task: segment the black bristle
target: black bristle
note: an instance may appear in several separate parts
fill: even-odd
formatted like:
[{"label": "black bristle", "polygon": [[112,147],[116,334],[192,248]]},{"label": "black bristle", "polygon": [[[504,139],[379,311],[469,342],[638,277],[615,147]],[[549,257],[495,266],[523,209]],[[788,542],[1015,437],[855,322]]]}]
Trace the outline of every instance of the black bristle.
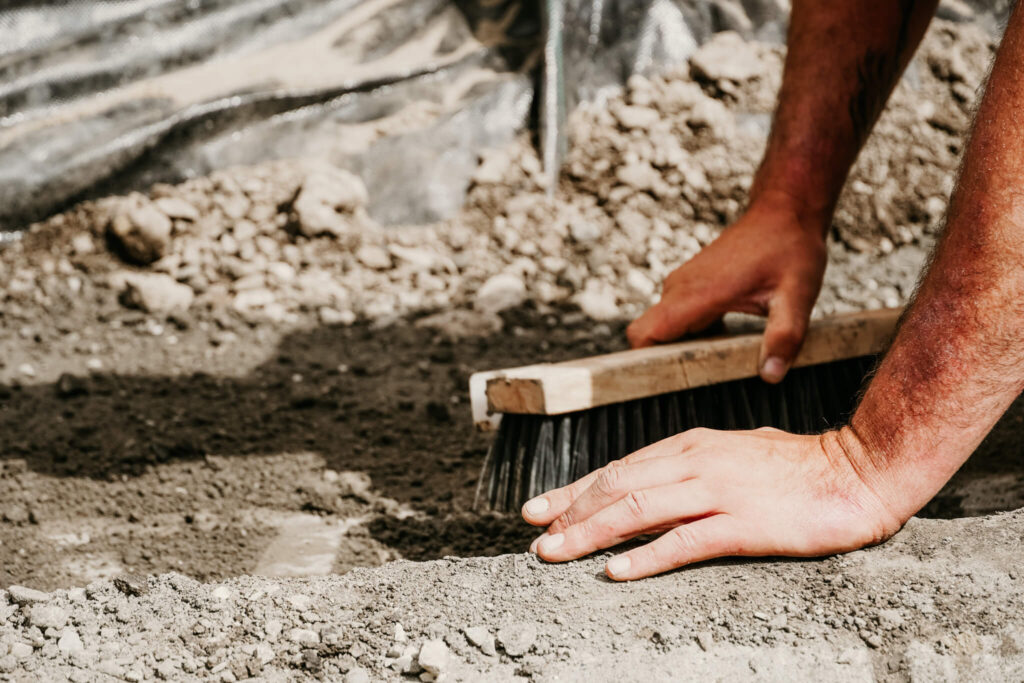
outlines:
[{"label": "black bristle", "polygon": [[864,381],[876,363],[873,356],[791,370],[782,384],[770,385],[756,377],[601,407],[560,416],[528,415],[505,415],[486,459],[478,492],[478,505],[504,511],[517,510],[526,500],[545,491],[565,485],[610,462],[671,435],[696,427],[719,429],[752,429],[766,425],[797,433],[816,433],[841,425],[851,415]]}]

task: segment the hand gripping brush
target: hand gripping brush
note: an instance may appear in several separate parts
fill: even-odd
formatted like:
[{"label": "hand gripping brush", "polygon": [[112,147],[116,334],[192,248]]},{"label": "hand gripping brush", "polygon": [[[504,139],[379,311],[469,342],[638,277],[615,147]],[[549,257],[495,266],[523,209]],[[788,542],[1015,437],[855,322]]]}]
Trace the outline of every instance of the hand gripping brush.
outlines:
[{"label": "hand gripping brush", "polygon": [[565,485],[610,462],[667,437],[695,427],[735,430],[769,426],[796,433],[815,433],[840,425],[852,412],[863,382],[893,335],[901,309],[889,309],[848,314],[812,321],[801,351],[785,380],[774,386],[759,379],[757,367],[761,342],[760,332],[699,339],[557,363],[547,363],[473,374],[469,382],[474,421],[479,429],[498,430],[484,464],[475,505],[501,511],[517,510],[525,501],[545,491]]}]

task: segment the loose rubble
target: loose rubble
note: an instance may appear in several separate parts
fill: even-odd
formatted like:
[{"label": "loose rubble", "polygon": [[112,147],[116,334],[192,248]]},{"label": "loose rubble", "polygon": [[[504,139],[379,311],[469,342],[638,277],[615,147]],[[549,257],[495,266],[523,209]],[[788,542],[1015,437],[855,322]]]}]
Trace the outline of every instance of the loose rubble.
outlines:
[{"label": "loose rubble", "polygon": [[[762,561],[708,564],[643,582],[616,585],[602,576],[606,556],[553,567],[525,554],[419,563],[398,562],[341,576],[289,580],[243,577],[207,586],[175,573],[153,578],[145,594],[127,595],[110,581],[99,581],[82,590],[52,592],[43,602],[21,605],[0,599],[0,678],[92,681],[107,676],[131,680],[289,680],[314,677],[352,682],[385,680],[456,681],[468,680],[659,679],[671,673],[698,678],[762,678],[806,681],[891,680],[960,680],[1017,679],[1024,671],[1024,587],[1017,577],[1024,517],[1020,511],[991,517],[952,521],[915,520],[886,545],[814,562]],[[64,615],[68,626],[40,626],[32,617],[40,608]],[[497,632],[500,649],[494,650],[492,632]]]},{"label": "loose rubble", "polygon": [[[43,296],[55,305],[63,297],[77,298],[97,288],[112,288],[124,303],[158,318],[226,311],[252,322],[293,324],[306,314],[332,326],[423,311],[474,309],[491,315],[531,301],[541,308],[573,303],[596,320],[631,318],[657,299],[663,277],[694,254],[740,213],[765,141],[781,73],[783,50],[724,32],[694,53],[689,64],[654,77],[633,76],[621,97],[574,112],[570,124],[571,149],[554,199],[548,197],[538,157],[525,138],[509,147],[485,152],[461,215],[434,226],[379,227],[367,216],[368,191],[358,176],[320,161],[283,161],[222,171],[174,186],[157,185],[147,194],[91,200],[32,228],[36,232],[64,234],[40,272],[19,264],[25,243],[4,249],[0,282],[16,316],[20,299]],[[831,241],[832,264],[816,313],[897,305],[909,296],[926,253],[941,225],[962,142],[993,45],[979,28],[939,21],[929,34],[857,164],[837,210]],[[128,263],[145,270],[124,271]]]}]

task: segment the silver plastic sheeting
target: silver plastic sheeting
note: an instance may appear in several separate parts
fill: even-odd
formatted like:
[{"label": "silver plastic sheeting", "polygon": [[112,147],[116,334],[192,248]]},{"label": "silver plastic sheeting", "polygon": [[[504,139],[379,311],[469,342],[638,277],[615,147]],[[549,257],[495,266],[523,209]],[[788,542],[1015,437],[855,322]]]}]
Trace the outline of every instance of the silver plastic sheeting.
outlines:
[{"label": "silver plastic sheeting", "polygon": [[[787,0],[81,0],[77,2],[9,0],[0,7],[0,246],[19,228],[78,199],[148,187],[155,182],[174,182],[229,166],[290,157],[322,157],[361,174],[371,193],[371,214],[383,224],[424,223],[451,216],[461,206],[481,149],[504,144],[540,118],[558,136],[565,132],[550,119],[583,100],[599,98],[608,87],[620,85],[631,75],[682,62],[715,31],[730,29],[765,40],[783,39]],[[545,47],[545,18],[550,36],[558,38],[563,61],[544,71]],[[548,80],[559,98],[554,107],[534,105],[535,86]],[[973,13],[971,7],[957,0],[945,12]],[[1009,0],[979,4],[999,11]]]}]

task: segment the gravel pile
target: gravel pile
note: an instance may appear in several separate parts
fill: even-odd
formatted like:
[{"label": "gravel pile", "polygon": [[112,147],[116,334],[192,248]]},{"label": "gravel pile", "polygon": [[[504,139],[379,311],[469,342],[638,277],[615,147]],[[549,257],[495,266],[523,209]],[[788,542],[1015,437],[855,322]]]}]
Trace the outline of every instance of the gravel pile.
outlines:
[{"label": "gravel pile", "polygon": [[[52,243],[50,257],[35,265],[22,262],[23,244],[2,251],[0,278],[13,318],[26,298],[53,305],[97,292],[115,293],[121,303],[159,319],[209,311],[233,313],[251,322],[294,322],[304,315],[315,315],[327,325],[417,312],[469,308],[493,325],[493,314],[531,300],[542,309],[571,302],[594,320],[634,317],[657,298],[664,275],[697,252],[740,213],[765,141],[781,71],[783,50],[722,33],[697,52],[688,64],[662,76],[631,78],[624,94],[574,113],[571,124],[572,149],[554,199],[547,198],[539,159],[527,140],[484,154],[462,214],[445,223],[421,227],[380,227],[366,215],[367,191],[358,177],[322,162],[284,161],[221,172],[174,186],[157,185],[149,193],[86,202],[33,228],[33,238]],[[920,263],[940,226],[974,99],[992,50],[989,38],[974,26],[937,22],[857,166],[839,207],[832,233],[832,267],[817,311],[821,313],[898,304],[910,295]]]},{"label": "gravel pile", "polygon": [[814,562],[715,563],[638,583],[615,584],[602,576],[603,557],[553,567],[525,555],[415,563],[401,562],[333,577],[287,580],[246,577],[205,585],[178,574],[150,577],[127,576],[48,594],[15,585],[0,594],[0,678],[77,681],[120,680],[339,680],[351,683],[382,680],[619,680],[645,677],[701,680],[757,677],[772,680],[1007,680],[1024,673],[1019,556],[1022,521],[1020,512],[985,518],[951,521],[915,520],[886,546]]}]

